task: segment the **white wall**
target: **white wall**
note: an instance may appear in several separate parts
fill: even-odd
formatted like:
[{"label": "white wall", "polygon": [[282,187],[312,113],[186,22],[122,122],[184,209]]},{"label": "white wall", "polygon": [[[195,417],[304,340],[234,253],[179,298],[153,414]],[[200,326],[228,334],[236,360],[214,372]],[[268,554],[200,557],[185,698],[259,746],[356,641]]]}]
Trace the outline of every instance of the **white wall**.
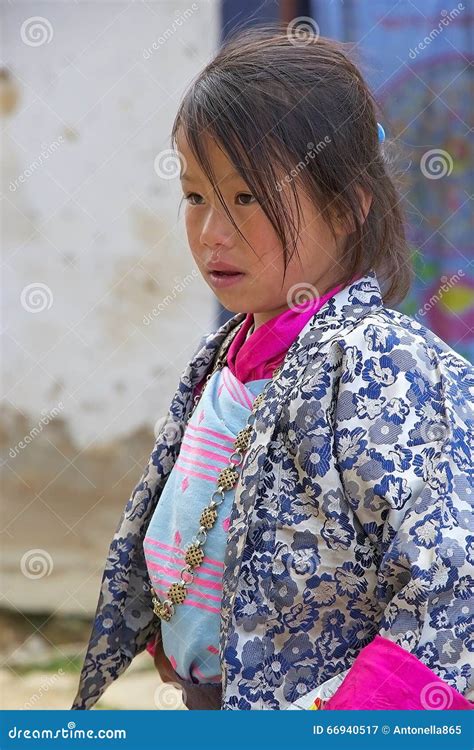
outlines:
[{"label": "white wall", "polygon": [[[219,35],[219,2],[195,2],[178,6],[172,2],[79,2],[16,2],[1,5],[5,64],[12,77],[0,86],[2,145],[3,328],[3,412],[1,437],[5,492],[1,522],[7,606],[35,609],[44,607],[91,611],[95,607],[102,567],[119,515],[153,445],[153,424],[167,409],[186,361],[204,334],[216,328],[216,302],[195,268],[186,240],[182,215],[177,215],[180,193],[178,180],[160,178],[154,166],[157,155],[169,148],[170,127],[186,86],[216,51]],[[29,567],[34,548],[44,572],[35,576]]]}]

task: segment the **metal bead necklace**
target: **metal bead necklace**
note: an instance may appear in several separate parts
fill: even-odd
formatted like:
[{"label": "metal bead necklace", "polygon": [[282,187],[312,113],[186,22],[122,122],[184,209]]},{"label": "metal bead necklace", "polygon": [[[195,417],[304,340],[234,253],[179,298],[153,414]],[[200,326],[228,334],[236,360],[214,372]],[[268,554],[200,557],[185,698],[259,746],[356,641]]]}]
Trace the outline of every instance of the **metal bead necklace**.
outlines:
[{"label": "metal bead necklace", "polygon": [[[187,588],[194,580],[194,571],[204,560],[204,547],[207,537],[207,533],[214,525],[217,519],[217,509],[224,501],[224,493],[233,489],[237,483],[240,475],[236,470],[242,463],[249,446],[253,427],[247,423],[261,404],[265,396],[265,391],[281,372],[281,365],[274,370],[271,380],[265,385],[264,389],[255,399],[245,427],[240,430],[234,442],[234,450],[229,458],[229,465],[220,471],[217,480],[217,485],[208,504],[202,511],[199,522],[199,528],[185,552],[185,565],[180,572],[180,580],[170,585],[168,589],[166,598],[162,600],[158,596],[152,599],[154,613],[162,620],[169,621],[175,612],[176,605],[184,602],[187,594]],[[227,351],[231,342],[241,327],[236,326],[229,339],[225,341],[223,346],[224,354],[219,353],[212,371],[207,376],[200,394],[195,396],[193,406],[185,424],[187,424],[195,410],[209,381],[215,373],[227,364]]]}]

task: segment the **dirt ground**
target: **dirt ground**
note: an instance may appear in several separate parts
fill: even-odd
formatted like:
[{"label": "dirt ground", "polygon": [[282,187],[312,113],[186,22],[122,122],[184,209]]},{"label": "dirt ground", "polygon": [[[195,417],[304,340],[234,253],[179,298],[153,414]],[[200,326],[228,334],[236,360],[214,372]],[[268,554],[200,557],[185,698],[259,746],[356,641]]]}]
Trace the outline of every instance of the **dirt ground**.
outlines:
[{"label": "dirt ground", "polygon": [[[69,617],[48,619],[42,628],[40,619],[0,610],[0,709],[29,710],[70,709],[77,690],[80,672],[90,629],[89,621]],[[180,688],[162,682],[154,666],[152,656],[146,651],[134,659],[130,666],[106,691],[93,710],[165,710],[178,709],[187,710],[182,702]]]}]

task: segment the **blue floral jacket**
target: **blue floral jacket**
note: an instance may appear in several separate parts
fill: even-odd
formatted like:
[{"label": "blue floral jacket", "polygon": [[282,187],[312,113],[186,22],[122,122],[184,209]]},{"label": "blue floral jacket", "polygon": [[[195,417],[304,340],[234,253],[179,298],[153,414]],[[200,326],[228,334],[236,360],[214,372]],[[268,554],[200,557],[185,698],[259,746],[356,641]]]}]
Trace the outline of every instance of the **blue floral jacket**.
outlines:
[{"label": "blue floral jacket", "polygon": [[[288,351],[277,379],[269,383],[262,403],[250,419],[254,429],[235,492],[224,565],[220,649],[223,685],[222,709],[283,709],[319,684],[349,668],[360,651],[378,634],[397,642],[465,696],[473,700],[474,592],[474,367],[415,319],[385,307],[374,271],[337,293],[311,318]],[[89,709],[159,631],[142,546],[145,532],[178,453],[195,386],[205,377],[227,335],[245,319],[241,312],[207,337],[185,369],[147,465],[122,514],[106,560],[97,610],[73,708]]]}]

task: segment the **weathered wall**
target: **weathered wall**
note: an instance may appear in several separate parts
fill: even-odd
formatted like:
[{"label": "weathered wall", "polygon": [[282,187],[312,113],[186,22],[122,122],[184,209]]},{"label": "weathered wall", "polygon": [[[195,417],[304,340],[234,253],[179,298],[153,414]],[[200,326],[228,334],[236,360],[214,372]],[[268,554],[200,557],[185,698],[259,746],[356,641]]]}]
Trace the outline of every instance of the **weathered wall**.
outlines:
[{"label": "weathered wall", "polygon": [[174,2],[55,2],[1,4],[6,69],[0,80],[0,108],[3,128],[2,145],[4,276],[3,402],[1,432],[3,467],[1,527],[4,605],[28,611],[43,609],[90,612],[95,609],[105,555],[123,507],[148,458],[154,440],[153,425],[166,411],[185,363],[203,335],[215,327],[215,301],[192,261],[178,207],[181,195],[178,180],[170,178],[166,153],[172,120],[186,85],[214,53],[218,43],[218,2],[193,3],[177,11]]}]

